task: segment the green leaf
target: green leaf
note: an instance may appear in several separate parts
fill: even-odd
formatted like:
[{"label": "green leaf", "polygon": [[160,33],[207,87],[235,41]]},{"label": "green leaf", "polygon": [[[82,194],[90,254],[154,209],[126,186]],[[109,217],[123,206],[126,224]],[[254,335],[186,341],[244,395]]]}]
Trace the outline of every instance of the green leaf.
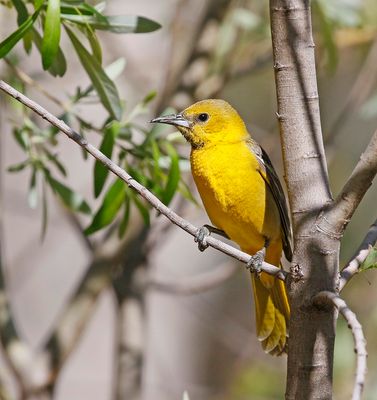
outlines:
[{"label": "green leaf", "polygon": [[126,196],[124,204],[124,213],[121,221],[119,226],[118,235],[119,238],[123,237],[124,234],[128,225],[130,213],[130,198]]},{"label": "green leaf", "polygon": [[18,14],[17,21],[18,26],[22,25],[22,24],[29,16],[29,14],[25,5],[23,1],[21,0],[11,0]]},{"label": "green leaf", "polygon": [[129,33],[147,33],[152,32],[160,28],[160,24],[147,18],[135,16],[129,16],[125,15],[121,16],[102,16],[103,19],[97,16],[89,15],[62,14],[61,18],[79,24],[87,25],[87,24],[91,25],[94,29],[110,31],[111,32],[120,34]]},{"label": "green leaf", "polygon": [[93,56],[98,60],[99,64],[102,64],[102,50],[97,36],[95,32],[89,26],[86,30],[86,35],[87,37],[92,50]]},{"label": "green leaf", "polygon": [[34,13],[34,14],[29,17],[20,25],[18,29],[0,43],[0,59],[7,55],[12,48],[16,45],[19,40],[21,40],[33,25],[39,14],[41,8],[38,8]]},{"label": "green leaf", "polygon": [[75,49],[84,68],[88,74],[100,98],[102,103],[109,113],[114,119],[120,120],[122,115],[122,107],[117,89],[112,81],[108,77],[96,58],[89,53],[81,43],[74,33],[69,28],[65,27],[69,37]]},{"label": "green leaf", "polygon": [[34,0],[34,7],[36,10],[40,8],[43,4],[45,0]]},{"label": "green leaf", "polygon": [[149,103],[156,97],[157,93],[154,89],[153,91],[149,92],[144,98],[142,102],[143,102],[144,105],[147,105]]},{"label": "green leaf", "polygon": [[92,222],[89,227],[85,229],[84,234],[89,235],[99,230],[108,225],[113,221],[116,216],[119,209],[124,201],[126,194],[125,188],[125,184],[121,179],[117,179],[110,187],[105,196],[102,204],[100,208],[93,218]]},{"label": "green leaf", "polygon": [[106,23],[106,17],[100,12],[102,12],[101,9],[104,9],[103,2],[102,5],[98,4],[94,7],[89,4],[85,3],[82,4],[83,8],[90,13],[90,14],[95,16],[100,20]]},{"label": "green leaf", "polygon": [[24,169],[30,164],[30,160],[28,159],[22,162],[18,163],[12,165],[7,168],[7,171],[11,173],[18,172]]},{"label": "green leaf", "polygon": [[48,182],[53,190],[61,199],[66,206],[70,209],[74,211],[81,212],[86,214],[90,214],[91,212],[90,208],[86,201],[84,200],[82,196],[60,182],[53,178],[49,174],[46,175]]},{"label": "green leaf", "polygon": [[60,0],[48,0],[48,2],[45,20],[44,28],[44,32],[42,44],[42,64],[44,69],[47,70],[52,64],[54,60],[58,53],[59,48],[60,36],[61,32],[60,15]]},{"label": "green leaf", "polygon": [[[123,71],[125,67],[126,63],[125,59],[122,57],[105,67],[105,72],[108,77],[112,80],[114,80],[119,76],[120,76]],[[93,89],[93,85],[89,85],[85,90],[81,91],[76,95],[76,99],[80,99],[85,97],[89,95]]]},{"label": "green leaf", "polygon": [[15,128],[12,132],[16,141],[20,146],[23,150],[28,150],[30,146],[30,139],[28,133],[22,128],[19,129]]},{"label": "green leaf", "polygon": [[[49,73],[54,76],[62,76],[66,73],[67,65],[66,60],[64,54],[59,46],[57,54],[48,70]],[[42,38],[38,31],[37,30],[33,28],[33,40],[39,52],[42,53]]]},{"label": "green leaf", "polygon": [[167,145],[167,149],[170,156],[171,163],[167,181],[165,188],[162,194],[162,200],[165,205],[169,205],[177,190],[180,178],[179,159],[178,155],[174,148],[170,145]]},{"label": "green leaf", "polygon": [[61,14],[69,14],[80,15],[84,14],[89,15],[95,15],[95,12],[93,12],[92,7],[88,8],[89,7],[85,7],[86,3],[79,2],[76,4],[69,4],[71,3],[65,1],[61,1]]},{"label": "green leaf", "polygon": [[[116,136],[119,130],[119,123],[112,123],[105,131],[102,142],[100,146],[100,151],[106,155],[107,157],[111,159]],[[94,194],[96,198],[99,196],[103,188],[109,173],[109,170],[100,162],[97,159],[94,166]]]},{"label": "green leaf", "polygon": [[375,246],[370,246],[369,252],[367,257],[362,264],[361,263],[360,270],[362,270],[377,269],[377,247]]},{"label": "green leaf", "polygon": [[28,195],[28,203],[30,208],[34,209],[37,207],[38,201],[37,181],[37,168],[33,167],[32,174],[30,180]]},{"label": "green leaf", "polygon": [[145,206],[140,198],[132,192],[132,198],[134,203],[138,209],[143,219],[146,226],[149,226],[150,224],[150,217],[148,208]]},{"label": "green leaf", "polygon": [[58,160],[56,156],[50,152],[47,148],[44,148],[44,151],[49,161],[51,161],[54,166],[58,169],[61,174],[65,177],[67,176],[67,173],[65,168],[62,163]]}]

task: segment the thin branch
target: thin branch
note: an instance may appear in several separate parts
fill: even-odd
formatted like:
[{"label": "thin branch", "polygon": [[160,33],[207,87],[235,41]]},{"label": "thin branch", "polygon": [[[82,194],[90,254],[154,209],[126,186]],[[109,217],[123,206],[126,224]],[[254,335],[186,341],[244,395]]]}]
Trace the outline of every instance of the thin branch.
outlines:
[{"label": "thin branch", "polygon": [[317,225],[319,229],[333,237],[341,237],[353,214],[367,191],[371,185],[374,178],[377,173],[377,129],[371,139],[365,151],[360,157],[360,159],[340,193],[333,204],[328,211],[324,213]]},{"label": "thin branch", "polygon": [[350,280],[353,276],[359,272],[359,267],[365,260],[368,255],[370,250],[370,246],[376,245],[377,237],[377,218],[376,221],[372,224],[362,242],[355,254],[347,264],[342,270],[340,274],[340,278],[338,287],[338,291],[341,292],[345,286]]},{"label": "thin branch", "polygon": [[335,293],[327,291],[322,291],[315,296],[313,302],[317,305],[329,304],[335,306],[341,315],[343,316],[352,332],[355,348],[356,358],[356,371],[355,380],[352,397],[352,400],[360,400],[361,398],[365,382],[365,378],[367,370],[367,358],[366,341],[364,336],[362,327],[356,316],[347,305],[346,302]]},{"label": "thin branch", "polygon": [[[71,139],[78,144],[107,168],[125,182],[128,186],[134,190],[150,204],[155,209],[166,217],[173,223],[191,235],[195,237],[197,233],[198,228],[178,215],[164,204],[147,189],[138,182],[124,170],[113,162],[95,147],[79,134],[62,121],[50,113],[44,108],[21,93],[0,79],[0,89],[14,98],[32,110],[64,133]],[[239,250],[223,242],[212,237],[208,237],[207,240],[208,245],[246,264],[250,259],[250,255]],[[264,262],[261,268],[262,271],[279,279],[284,280],[287,273],[281,269],[268,263]]]},{"label": "thin branch", "polygon": [[150,277],[146,284],[147,288],[149,288],[171,294],[180,295],[189,295],[201,293],[219,286],[232,277],[239,269],[237,265],[229,265],[229,263],[224,263],[224,264],[211,271],[200,274],[190,278],[171,280],[171,281],[159,279],[155,277]]}]

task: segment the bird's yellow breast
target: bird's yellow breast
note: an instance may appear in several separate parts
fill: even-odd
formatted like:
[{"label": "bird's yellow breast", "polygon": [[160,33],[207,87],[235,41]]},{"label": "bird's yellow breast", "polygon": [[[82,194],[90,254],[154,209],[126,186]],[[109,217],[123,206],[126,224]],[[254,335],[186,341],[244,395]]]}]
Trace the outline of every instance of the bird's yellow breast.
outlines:
[{"label": "bird's yellow breast", "polygon": [[213,224],[225,231],[231,239],[239,244],[242,249],[254,253],[263,247],[265,238],[269,238],[272,242],[281,238],[279,213],[271,193],[260,172],[260,166],[257,159],[245,142],[241,141],[237,143],[221,143],[217,145],[191,150],[191,164],[193,176],[206,210]]}]

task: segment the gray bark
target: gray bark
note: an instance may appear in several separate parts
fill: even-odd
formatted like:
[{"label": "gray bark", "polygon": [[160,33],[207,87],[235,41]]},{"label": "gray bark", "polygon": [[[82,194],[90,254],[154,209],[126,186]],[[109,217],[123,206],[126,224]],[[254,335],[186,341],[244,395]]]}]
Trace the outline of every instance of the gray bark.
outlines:
[{"label": "gray bark", "polygon": [[295,246],[291,272],[301,272],[304,278],[299,280],[290,279],[288,283],[289,295],[292,311],[288,349],[288,361],[286,399],[332,399],[332,372],[336,314],[332,307],[319,308],[313,305],[312,299],[315,294],[323,290],[334,291],[338,271],[339,237],[330,235],[323,229],[318,229],[318,221],[323,220],[323,211],[333,202],[329,188],[327,169],[323,145],[320,118],[310,11],[309,0],[270,0],[270,6],[274,61],[278,107],[278,118],[280,126],[285,173],[291,207]]}]

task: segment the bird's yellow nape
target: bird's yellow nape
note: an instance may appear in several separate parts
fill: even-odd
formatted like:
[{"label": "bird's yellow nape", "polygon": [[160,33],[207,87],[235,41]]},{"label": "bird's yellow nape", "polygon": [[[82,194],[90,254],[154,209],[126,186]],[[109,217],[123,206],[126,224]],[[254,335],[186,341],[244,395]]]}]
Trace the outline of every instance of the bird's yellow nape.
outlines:
[{"label": "bird's yellow nape", "polygon": [[245,125],[243,121],[237,112],[230,104],[223,100],[217,99],[208,99],[196,103],[190,106],[177,115],[164,116],[153,120],[150,122],[157,122],[175,125],[177,128],[190,143],[194,149],[210,146],[212,144],[218,145],[222,143],[236,143],[244,140],[248,138],[248,134]]}]

